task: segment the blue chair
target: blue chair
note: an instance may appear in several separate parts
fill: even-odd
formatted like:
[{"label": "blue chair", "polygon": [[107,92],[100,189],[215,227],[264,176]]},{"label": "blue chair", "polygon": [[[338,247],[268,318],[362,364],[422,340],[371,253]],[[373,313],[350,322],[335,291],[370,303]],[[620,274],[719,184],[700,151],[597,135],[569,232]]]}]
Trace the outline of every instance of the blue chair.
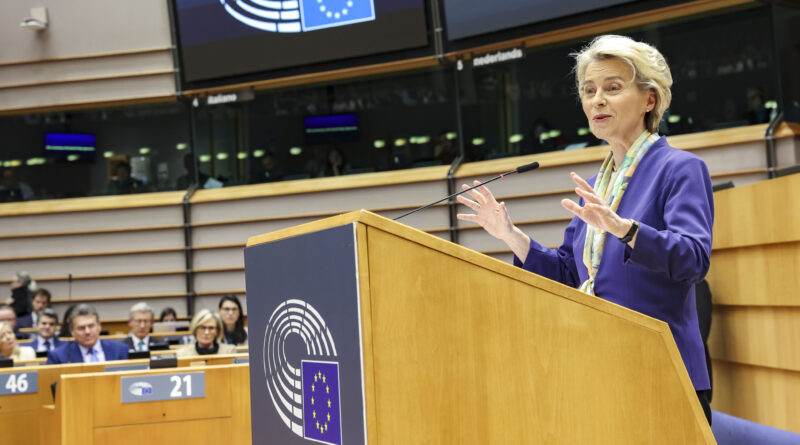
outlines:
[{"label": "blue chair", "polygon": [[763,445],[795,445],[800,444],[800,434],[795,433],[771,427],[712,410],[712,431],[718,445],[750,445],[754,444]]}]

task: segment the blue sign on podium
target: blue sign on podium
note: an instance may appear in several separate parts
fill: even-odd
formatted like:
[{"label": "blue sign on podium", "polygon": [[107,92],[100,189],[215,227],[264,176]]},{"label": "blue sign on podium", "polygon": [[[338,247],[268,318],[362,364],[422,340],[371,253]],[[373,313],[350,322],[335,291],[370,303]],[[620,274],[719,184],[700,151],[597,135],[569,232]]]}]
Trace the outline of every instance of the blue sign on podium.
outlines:
[{"label": "blue sign on podium", "polygon": [[249,332],[252,435],[253,444],[271,443],[292,444],[366,444],[366,432],[361,331],[355,229],[354,223],[249,247],[245,249],[245,258]]}]

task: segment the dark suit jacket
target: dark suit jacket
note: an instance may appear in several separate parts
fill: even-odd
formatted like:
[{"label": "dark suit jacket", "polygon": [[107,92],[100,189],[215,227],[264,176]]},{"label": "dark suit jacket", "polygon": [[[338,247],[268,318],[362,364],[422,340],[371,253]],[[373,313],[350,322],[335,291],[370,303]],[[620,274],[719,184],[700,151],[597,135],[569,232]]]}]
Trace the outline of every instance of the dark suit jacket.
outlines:
[{"label": "dark suit jacket", "polygon": [[[149,337],[148,348],[151,351],[160,347],[164,349],[165,344],[168,349],[168,343],[159,338],[155,338],[151,336]],[[137,349],[133,342],[132,338],[129,336],[124,339],[124,343],[127,345],[129,350],[135,350]]]},{"label": "dark suit jacket", "polygon": [[23,316],[19,318],[18,318],[16,326],[19,328],[29,328],[34,327],[32,316],[31,314],[27,314]]},{"label": "dark suit jacket", "polygon": [[[46,364],[79,363],[83,363],[83,357],[77,343],[72,341],[63,344],[49,353]],[[99,340],[100,344],[105,356],[106,361],[119,360],[124,360],[128,358],[128,349],[126,345],[118,342],[106,340]]]},{"label": "dark suit jacket", "polygon": [[[38,342],[37,344],[38,335],[34,335],[30,341],[19,344],[22,345],[31,347],[35,350],[37,350]],[[54,350],[65,344],[67,342],[60,340],[57,336],[53,336],[52,338],[54,346],[53,349]]]}]

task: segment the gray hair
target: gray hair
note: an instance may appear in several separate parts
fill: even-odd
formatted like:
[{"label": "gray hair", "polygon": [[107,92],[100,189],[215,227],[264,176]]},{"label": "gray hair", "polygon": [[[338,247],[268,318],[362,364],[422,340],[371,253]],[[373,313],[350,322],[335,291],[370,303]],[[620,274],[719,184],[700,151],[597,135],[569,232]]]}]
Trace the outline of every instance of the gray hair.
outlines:
[{"label": "gray hair", "polygon": [[79,316],[95,315],[95,319],[99,321],[99,316],[97,310],[92,306],[88,304],[82,303],[75,306],[71,313],[68,321],[71,330],[74,326],[74,319]]},{"label": "gray hair", "polygon": [[618,59],[628,64],[633,70],[633,80],[641,91],[654,91],[656,103],[653,109],[645,115],[645,128],[652,133],[657,133],[660,121],[671,102],[672,95],[670,89],[673,82],[669,66],[661,53],[654,47],[646,43],[636,41],[626,36],[612,35],[604,35],[596,38],[586,47],[576,53],[571,54],[575,59],[576,63],[574,71],[579,95],[582,94],[580,86],[589,63],[600,60]]},{"label": "gray hair", "polygon": [[155,312],[153,308],[144,302],[138,302],[131,307],[129,313],[129,319],[133,319],[134,312],[149,312],[152,318]]},{"label": "gray hair", "polygon": [[31,278],[30,274],[26,271],[19,271],[15,273],[16,279],[21,282],[29,291],[33,292],[37,290],[38,286],[36,282]]}]

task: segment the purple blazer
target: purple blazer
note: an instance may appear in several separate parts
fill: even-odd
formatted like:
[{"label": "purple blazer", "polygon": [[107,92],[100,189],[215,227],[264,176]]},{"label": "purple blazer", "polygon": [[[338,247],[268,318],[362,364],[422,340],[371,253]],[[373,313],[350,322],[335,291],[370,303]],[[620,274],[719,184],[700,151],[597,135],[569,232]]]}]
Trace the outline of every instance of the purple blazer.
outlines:
[{"label": "purple blazer", "polygon": [[[666,322],[669,326],[696,391],[710,389],[710,384],[696,310],[694,285],[703,279],[708,270],[712,243],[713,209],[713,195],[709,174],[705,163],[693,154],[672,148],[663,137],[652,145],[640,162],[623,197],[617,212],[621,217],[634,219],[640,224],[634,250],[612,235],[608,236],[595,282],[595,294],[599,297]],[[575,216],[566,228],[563,243],[558,249],[549,249],[532,240],[528,256],[523,263],[515,257],[515,265],[573,287],[578,287],[589,276],[583,262],[583,251],[587,225]],[[595,176],[587,181],[594,185]]]}]

